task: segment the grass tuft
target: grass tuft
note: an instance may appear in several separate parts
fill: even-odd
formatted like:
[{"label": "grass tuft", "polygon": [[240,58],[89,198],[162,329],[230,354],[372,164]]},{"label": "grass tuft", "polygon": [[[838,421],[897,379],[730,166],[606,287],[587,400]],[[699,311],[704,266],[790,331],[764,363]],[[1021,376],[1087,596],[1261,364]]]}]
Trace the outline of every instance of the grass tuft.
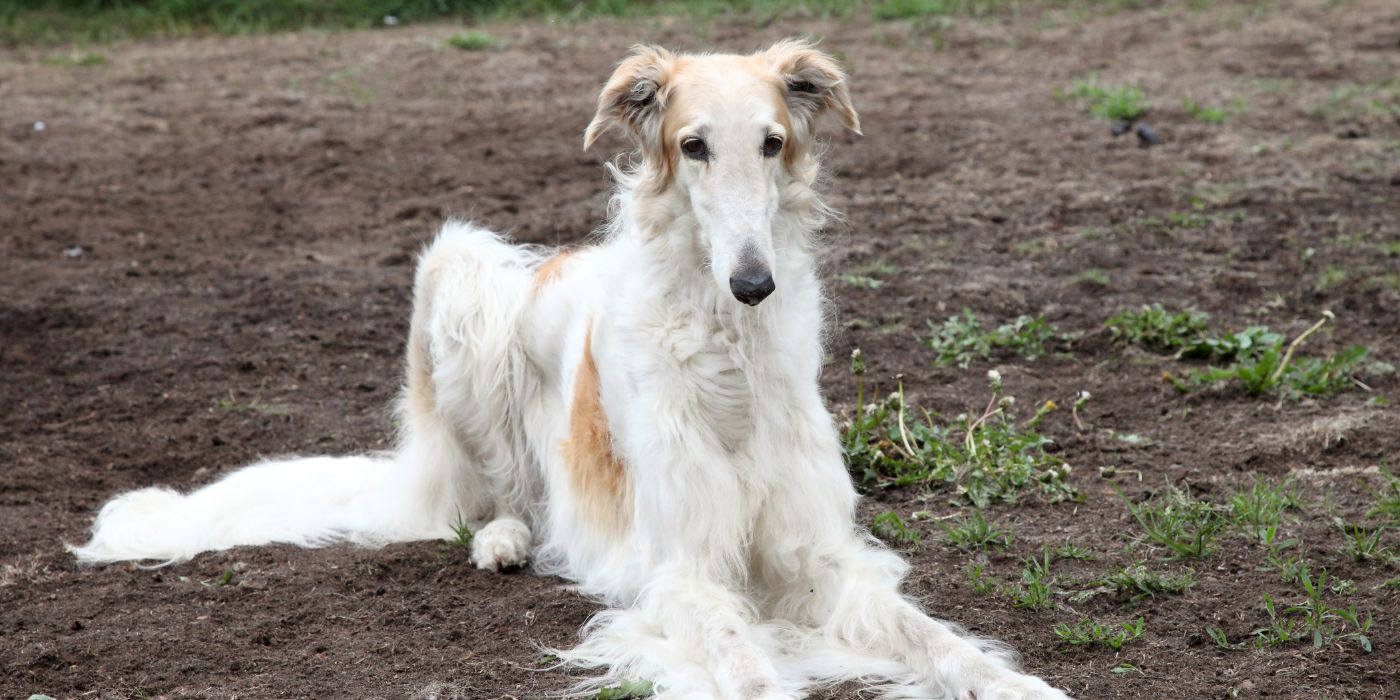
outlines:
[{"label": "grass tuft", "polygon": [[960,316],[952,316],[941,324],[928,323],[933,334],[925,343],[937,353],[933,361],[935,366],[956,365],[965,369],[974,360],[987,360],[1004,353],[1014,355],[1026,360],[1034,360],[1046,354],[1046,344],[1061,337],[1057,329],[1041,317],[1019,316],[1010,323],[988,330],[974,312],[965,308]]},{"label": "grass tuft", "polygon": [[446,40],[447,46],[464,51],[482,51],[497,48],[501,43],[500,39],[487,32],[477,30],[456,34]]}]

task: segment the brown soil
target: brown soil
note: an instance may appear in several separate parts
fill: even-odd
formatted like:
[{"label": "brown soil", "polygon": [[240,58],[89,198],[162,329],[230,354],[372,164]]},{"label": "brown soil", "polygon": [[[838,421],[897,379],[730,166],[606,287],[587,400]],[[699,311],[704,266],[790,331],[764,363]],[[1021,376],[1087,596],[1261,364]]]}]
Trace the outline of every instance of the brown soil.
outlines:
[{"label": "brown soil", "polygon": [[[837,314],[825,387],[835,410],[847,411],[855,393],[843,359],[859,346],[885,391],[901,371],[915,400],[951,416],[986,401],[985,370],[998,365],[1024,407],[1092,391],[1081,432],[1063,409],[1044,424],[1086,498],[1082,503],[991,508],[988,516],[1017,530],[1014,552],[988,559],[994,576],[1015,577],[1018,557],[1069,539],[1094,551],[1093,562],[1056,564],[1066,587],[1143,556],[1165,572],[1194,567],[1196,588],[1138,603],[1104,597],[1032,613],[972,590],[967,557],[945,546],[927,523],[908,588],[935,613],[1018,647],[1029,669],[1085,698],[1379,698],[1400,692],[1399,601],[1377,585],[1396,574],[1394,565],[1352,562],[1328,514],[1363,520],[1382,466],[1400,450],[1398,411],[1366,400],[1400,393],[1395,374],[1330,399],[1279,404],[1226,390],[1179,396],[1159,376],[1178,363],[1114,344],[1099,330],[1106,315],[1143,302],[1199,306],[1227,327],[1261,322],[1295,334],[1329,308],[1340,321],[1310,348],[1366,343],[1379,359],[1400,363],[1400,258],[1381,246],[1400,240],[1400,25],[1392,2],[1316,2],[1223,5],[1201,11],[1160,7],[1089,19],[1065,12],[937,23],[701,23],[665,20],[493,26],[507,47],[476,54],[441,48],[453,27],[152,42],[101,47],[102,67],[51,65],[56,52],[0,52],[0,374],[0,695],[280,697],[541,697],[570,683],[567,673],[546,670],[537,645],[568,645],[595,606],[546,578],[476,572],[461,549],[440,543],[308,551],[287,547],[241,549],[154,571],[127,565],[79,569],[59,545],[79,540],[104,498],[150,483],[192,487],[262,455],[352,452],[386,447],[407,316],[411,257],[446,214],[469,215],[532,243],[577,242],[605,213],[604,155],[579,150],[594,92],[627,45],[642,39],[683,48],[755,49],[778,37],[811,31],[848,59],[867,137],[832,136],[830,200],[849,220],[830,234],[829,270]],[[1355,583],[1355,592],[1328,596],[1375,613],[1373,654],[1348,643],[1223,652],[1203,633],[1212,624],[1240,640],[1265,622],[1261,594],[1295,602],[1301,593],[1262,567],[1264,550],[1230,535],[1209,559],[1174,565],[1130,543],[1135,529],[1116,491],[1132,499],[1174,483],[1210,497],[1247,482],[1250,474],[1298,479],[1308,507],[1287,533],[1315,563]],[[1049,358],[932,370],[924,325],[967,307],[992,320],[1036,313],[1083,337]],[[1107,83],[1140,82],[1155,104],[1148,119],[1165,143],[1144,150],[1054,91],[1094,71]],[[1111,621],[1145,617],[1147,636],[1115,653],[1059,646],[1050,628],[1084,614]],[[949,511],[947,491],[879,490],[862,511]],[[1211,105],[1243,97],[1248,109],[1219,126],[1195,121],[1179,106],[1186,96]],[[880,258],[899,268],[877,291],[841,283],[839,273]],[[1197,228],[1143,224],[1191,208],[1193,194],[1217,220]],[[1145,448],[1118,441],[1110,431],[1151,437]],[[1106,286],[1079,277],[1088,268],[1103,270]],[[1329,267],[1346,274],[1338,284],[1319,284]]]}]

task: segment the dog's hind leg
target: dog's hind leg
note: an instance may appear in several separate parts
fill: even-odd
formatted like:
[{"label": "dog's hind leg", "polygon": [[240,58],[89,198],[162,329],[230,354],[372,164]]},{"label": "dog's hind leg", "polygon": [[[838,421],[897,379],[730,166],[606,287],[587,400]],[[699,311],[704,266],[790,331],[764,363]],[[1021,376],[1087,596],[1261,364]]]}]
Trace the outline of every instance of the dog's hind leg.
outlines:
[{"label": "dog's hind leg", "polygon": [[420,465],[422,498],[439,505],[432,515],[463,526],[478,526],[472,541],[472,558],[479,568],[496,569],[522,565],[528,558],[532,542],[527,508],[533,497],[530,460],[519,423],[522,405],[535,385],[519,344],[520,316],[529,297],[532,255],[483,229],[456,222],[448,224],[421,257],[415,283],[414,311],[408,347],[407,387],[401,409],[406,460]]}]

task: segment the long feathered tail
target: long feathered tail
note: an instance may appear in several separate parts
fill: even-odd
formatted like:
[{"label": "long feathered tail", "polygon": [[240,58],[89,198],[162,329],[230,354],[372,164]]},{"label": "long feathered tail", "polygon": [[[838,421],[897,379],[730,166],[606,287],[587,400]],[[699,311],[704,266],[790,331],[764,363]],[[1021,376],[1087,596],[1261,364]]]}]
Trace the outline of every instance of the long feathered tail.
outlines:
[{"label": "long feathered tail", "polygon": [[[497,424],[512,393],[508,368],[518,363],[515,338],[522,300],[527,298],[532,255],[469,223],[449,222],[420,259],[416,277],[414,313],[408,346],[408,385],[401,409],[405,435],[397,452],[374,455],[286,458],[253,464],[186,495],[167,488],[145,488],[120,495],[103,506],[94,523],[89,543],[68,549],[84,564],[134,560],[183,561],[199,553],[246,545],[288,543],[312,548],[340,541],[369,545],[449,537],[457,520],[475,521],[490,514],[494,502],[489,475],[475,459],[511,464],[509,448],[495,445],[507,431]],[[468,410],[447,416],[438,395],[443,386],[453,389],[445,401]],[[461,438],[463,428],[483,442],[469,455]]]}]

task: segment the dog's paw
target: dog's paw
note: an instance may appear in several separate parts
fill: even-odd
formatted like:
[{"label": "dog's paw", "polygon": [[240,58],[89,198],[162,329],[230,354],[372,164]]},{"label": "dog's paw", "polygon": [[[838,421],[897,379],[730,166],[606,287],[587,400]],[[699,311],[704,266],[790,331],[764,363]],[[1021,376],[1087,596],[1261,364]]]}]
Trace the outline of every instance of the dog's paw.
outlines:
[{"label": "dog's paw", "polygon": [[499,570],[522,566],[528,561],[531,545],[531,534],[527,525],[516,518],[499,518],[490,522],[473,536],[471,546],[471,559],[477,568],[485,570]]},{"label": "dog's paw", "polygon": [[1069,696],[1040,679],[1032,676],[1018,675],[996,681],[974,694],[970,694],[969,700],[1070,700]]}]

